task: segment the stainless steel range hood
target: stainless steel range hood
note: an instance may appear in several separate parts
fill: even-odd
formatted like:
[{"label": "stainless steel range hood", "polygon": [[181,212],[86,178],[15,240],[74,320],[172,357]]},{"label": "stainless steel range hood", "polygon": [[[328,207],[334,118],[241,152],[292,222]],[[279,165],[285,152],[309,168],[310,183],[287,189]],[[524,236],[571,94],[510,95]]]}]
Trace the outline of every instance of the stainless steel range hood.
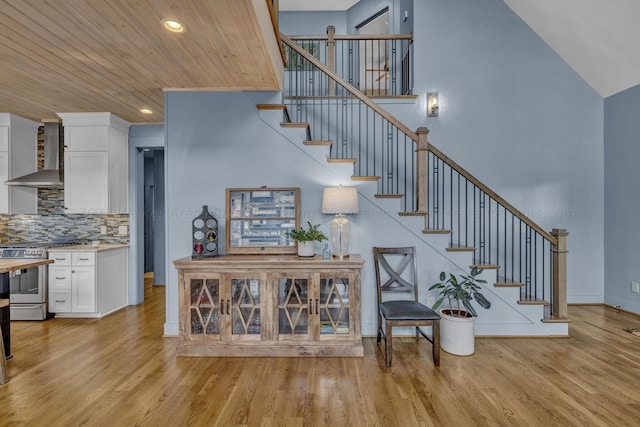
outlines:
[{"label": "stainless steel range hood", "polygon": [[55,121],[48,121],[44,123],[44,133],[45,137],[44,144],[44,169],[27,175],[6,181],[7,185],[34,187],[55,188],[63,188],[64,184],[64,171],[63,167],[64,163],[64,153],[63,142],[60,138],[61,127],[59,122]]}]

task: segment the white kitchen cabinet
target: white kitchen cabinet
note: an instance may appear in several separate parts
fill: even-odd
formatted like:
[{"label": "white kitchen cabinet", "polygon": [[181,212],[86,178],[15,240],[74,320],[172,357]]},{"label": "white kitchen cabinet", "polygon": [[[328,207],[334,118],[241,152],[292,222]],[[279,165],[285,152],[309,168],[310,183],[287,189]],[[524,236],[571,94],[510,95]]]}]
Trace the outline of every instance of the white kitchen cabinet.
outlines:
[{"label": "white kitchen cabinet", "polygon": [[109,177],[108,154],[104,152],[89,151],[85,152],[72,152],[66,151],[65,156],[65,213],[108,213],[110,209],[109,202]]},{"label": "white kitchen cabinet", "polygon": [[78,245],[66,247],[49,249],[49,259],[53,259],[54,263],[49,265],[49,311],[60,317],[101,317],[127,305],[127,300],[128,250],[125,245],[103,245],[98,248],[93,248],[88,245]]},{"label": "white kitchen cabinet", "polygon": [[62,119],[65,132],[64,178],[65,182],[65,213],[128,213],[128,135],[129,123],[110,113],[58,113]]},{"label": "white kitchen cabinet", "polygon": [[37,168],[37,135],[39,123],[8,113],[0,113],[0,214],[12,213],[16,214],[37,213],[37,189],[19,186],[8,186],[5,181],[35,172]]},{"label": "white kitchen cabinet", "polygon": [[72,267],[72,285],[71,306],[72,312],[96,312],[96,270],[94,266],[87,266],[75,267]]}]

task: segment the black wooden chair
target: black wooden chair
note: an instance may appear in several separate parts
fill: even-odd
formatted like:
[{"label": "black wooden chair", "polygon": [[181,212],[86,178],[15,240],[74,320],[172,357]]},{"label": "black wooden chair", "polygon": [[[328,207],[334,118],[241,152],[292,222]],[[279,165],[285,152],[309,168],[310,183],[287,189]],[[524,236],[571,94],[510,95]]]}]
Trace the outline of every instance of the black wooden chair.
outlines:
[{"label": "black wooden chair", "polygon": [[[439,367],[440,357],[440,345],[439,324],[440,316],[435,311],[418,301],[417,259],[415,247],[383,248],[373,247],[377,285],[378,305],[378,327],[377,342],[381,343],[381,338],[384,337],[386,366],[390,368],[392,361],[392,327],[397,326],[416,326],[416,341],[419,333],[432,343],[434,365]],[[412,298],[403,300],[383,298],[384,295],[401,293],[409,294]],[[421,330],[419,326],[432,326],[432,334],[431,338]],[[383,330],[383,320],[385,325]]]}]

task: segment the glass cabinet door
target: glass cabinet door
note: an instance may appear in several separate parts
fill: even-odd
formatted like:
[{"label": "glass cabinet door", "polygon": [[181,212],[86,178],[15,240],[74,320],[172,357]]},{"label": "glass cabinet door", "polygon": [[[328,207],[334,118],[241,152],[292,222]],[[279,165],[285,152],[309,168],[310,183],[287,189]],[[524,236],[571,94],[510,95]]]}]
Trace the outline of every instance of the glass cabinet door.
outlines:
[{"label": "glass cabinet door", "polygon": [[278,293],[278,334],[281,339],[304,338],[308,338],[310,331],[310,324],[309,319],[313,309],[313,302],[310,298],[309,288],[312,280],[308,277],[278,277],[276,281]]},{"label": "glass cabinet door", "polygon": [[260,286],[261,280],[257,277],[248,277],[244,278],[231,278],[229,282],[231,298],[230,314],[231,318],[231,333],[233,337],[253,336],[257,339],[260,339],[261,329],[261,303]]},{"label": "glass cabinet door", "polygon": [[189,293],[188,297],[190,302],[188,317],[189,323],[187,326],[189,335],[193,336],[204,335],[221,335],[221,314],[219,305],[221,289],[221,283],[219,278],[208,278],[187,276],[185,280],[188,286],[187,288]]},{"label": "glass cabinet door", "polygon": [[351,332],[350,314],[350,304],[351,282],[348,275],[338,275],[334,276],[330,275],[322,274],[320,279],[319,288],[319,311],[320,333],[321,338],[324,336],[349,336]]}]

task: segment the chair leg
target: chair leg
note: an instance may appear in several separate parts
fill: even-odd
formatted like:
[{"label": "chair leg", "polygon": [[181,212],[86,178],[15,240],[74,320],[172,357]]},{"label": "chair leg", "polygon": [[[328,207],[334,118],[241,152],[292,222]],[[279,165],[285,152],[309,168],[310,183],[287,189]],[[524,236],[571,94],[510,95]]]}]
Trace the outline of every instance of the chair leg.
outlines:
[{"label": "chair leg", "polygon": [[391,322],[387,320],[386,323],[385,349],[386,367],[391,367],[392,361],[392,326]]},{"label": "chair leg", "polygon": [[381,342],[382,328],[382,319],[380,314],[378,314],[378,327],[377,342],[378,344]]},{"label": "chair leg", "polygon": [[434,320],[432,326],[433,348],[433,354],[434,366],[440,366],[440,339],[439,320]]}]

